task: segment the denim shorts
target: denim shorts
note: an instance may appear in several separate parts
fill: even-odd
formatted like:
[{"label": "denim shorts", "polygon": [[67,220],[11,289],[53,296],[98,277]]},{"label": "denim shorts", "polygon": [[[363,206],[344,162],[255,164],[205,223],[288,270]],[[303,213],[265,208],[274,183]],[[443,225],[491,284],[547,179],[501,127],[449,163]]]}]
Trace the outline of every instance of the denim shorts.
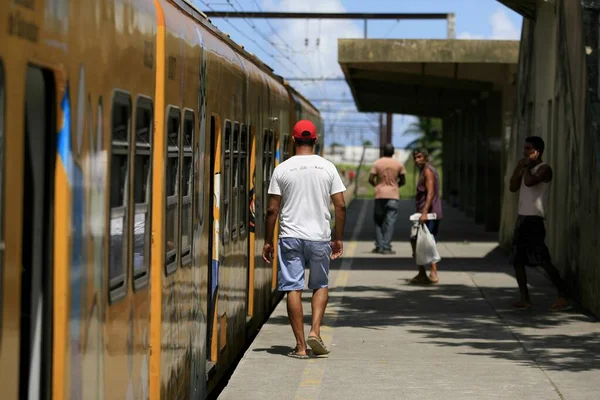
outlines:
[{"label": "denim shorts", "polygon": [[305,289],[305,268],[309,267],[309,275],[308,288],[312,290],[328,287],[328,277],[331,253],[332,253],[330,242],[314,241],[292,238],[280,238],[278,248],[278,258],[279,262],[278,279],[278,291],[292,291]]}]

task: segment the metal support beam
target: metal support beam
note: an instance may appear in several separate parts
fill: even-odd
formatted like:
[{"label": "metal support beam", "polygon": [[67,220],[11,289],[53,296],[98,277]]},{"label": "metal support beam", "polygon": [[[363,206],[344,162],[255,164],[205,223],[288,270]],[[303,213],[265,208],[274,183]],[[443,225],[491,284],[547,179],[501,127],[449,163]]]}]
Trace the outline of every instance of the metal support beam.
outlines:
[{"label": "metal support beam", "polygon": [[391,113],[387,113],[386,118],[386,128],[385,143],[383,144],[392,143],[392,136],[393,118],[393,114]]},{"label": "metal support beam", "polygon": [[372,20],[396,20],[400,19],[409,20],[447,20],[452,13],[321,13],[299,12],[266,12],[244,11],[240,12],[236,11],[220,11],[215,10],[203,12],[208,18],[249,18],[272,19],[349,19]]},{"label": "metal support beam", "polygon": [[291,77],[287,78],[283,78],[287,81],[344,81],[347,79],[344,77]]}]

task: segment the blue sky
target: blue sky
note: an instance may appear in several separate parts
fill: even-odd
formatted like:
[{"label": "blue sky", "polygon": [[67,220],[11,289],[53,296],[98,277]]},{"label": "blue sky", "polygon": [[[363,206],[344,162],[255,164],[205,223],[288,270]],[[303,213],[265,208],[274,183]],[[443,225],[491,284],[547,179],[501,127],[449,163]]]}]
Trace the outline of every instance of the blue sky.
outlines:
[{"label": "blue sky", "polygon": [[[276,73],[286,78],[295,77],[338,77],[343,76],[337,60],[337,38],[362,38],[364,30],[363,21],[339,20],[271,20],[210,18],[216,26],[272,67]],[[239,11],[359,12],[405,13],[456,13],[456,34],[458,39],[476,39],[519,40],[522,17],[495,0],[235,0],[191,0],[202,11],[234,10]],[[327,132],[326,144],[336,141],[356,145],[367,139],[377,143],[377,115],[358,113],[352,102],[352,96],[345,81],[307,82],[295,81],[291,83],[310,99],[322,110]],[[368,23],[368,38],[445,39],[447,34],[447,26],[444,20],[432,21],[372,21]],[[394,115],[393,143],[400,148],[412,139],[401,134],[415,118],[411,116]],[[346,101],[323,103],[323,99]]]}]

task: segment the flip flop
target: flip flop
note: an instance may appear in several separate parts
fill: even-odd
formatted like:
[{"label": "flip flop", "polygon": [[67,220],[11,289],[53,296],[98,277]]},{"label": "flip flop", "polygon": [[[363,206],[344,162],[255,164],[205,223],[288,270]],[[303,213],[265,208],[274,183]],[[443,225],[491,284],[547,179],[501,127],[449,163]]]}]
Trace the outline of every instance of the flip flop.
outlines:
[{"label": "flip flop", "polygon": [[309,359],[309,358],[308,354],[298,354],[296,349],[295,347],[292,351],[287,354],[287,356],[292,358],[299,359]]},{"label": "flip flop", "polygon": [[532,307],[532,305],[533,304],[524,302],[518,301],[512,304],[512,306],[513,308],[518,309],[531,309]]},{"label": "flip flop", "polygon": [[563,311],[571,307],[570,303],[566,300],[563,301],[558,301],[553,304],[552,305],[550,309],[552,311]]},{"label": "flip flop", "polygon": [[313,336],[309,336],[306,342],[311,348],[313,352],[314,355],[317,356],[326,355],[330,353],[330,352],[327,348],[324,343],[319,337]]},{"label": "flip flop", "polygon": [[426,277],[417,277],[413,278],[408,282],[411,284],[417,284],[419,285],[430,284],[431,282],[428,277],[424,276]]}]

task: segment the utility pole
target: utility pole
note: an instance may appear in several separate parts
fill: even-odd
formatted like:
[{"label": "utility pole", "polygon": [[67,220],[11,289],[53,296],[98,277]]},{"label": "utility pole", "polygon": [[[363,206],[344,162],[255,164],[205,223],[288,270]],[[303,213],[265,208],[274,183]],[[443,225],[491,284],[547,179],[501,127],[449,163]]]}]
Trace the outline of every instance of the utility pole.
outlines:
[{"label": "utility pole", "polygon": [[384,136],[384,128],[383,115],[381,112],[379,115],[379,141],[380,157],[384,156],[383,155],[383,148],[385,139]]},{"label": "utility pole", "polygon": [[393,114],[391,113],[387,113],[386,129],[385,136],[385,143],[383,144],[392,143],[392,136],[393,118]]}]

